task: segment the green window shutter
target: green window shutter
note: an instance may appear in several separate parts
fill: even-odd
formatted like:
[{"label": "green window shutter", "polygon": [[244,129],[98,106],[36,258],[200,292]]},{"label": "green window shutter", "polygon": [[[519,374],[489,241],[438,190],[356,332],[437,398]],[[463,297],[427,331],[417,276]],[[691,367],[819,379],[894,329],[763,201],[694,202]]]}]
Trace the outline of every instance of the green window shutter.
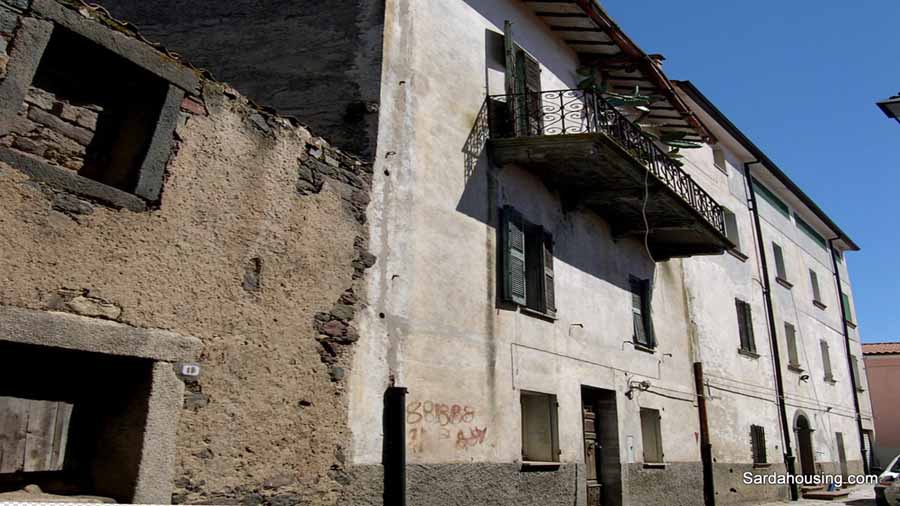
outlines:
[{"label": "green window shutter", "polygon": [[504,40],[505,62],[505,78],[506,94],[512,94],[517,93],[515,85],[516,81],[515,48],[513,38],[512,24],[508,19],[504,23]]},{"label": "green window shutter", "polygon": [[503,285],[504,300],[522,305],[526,304],[526,275],[525,268],[526,264],[525,251],[525,231],[523,217],[511,207],[505,206],[502,213],[502,243],[503,267],[502,272],[504,280]]},{"label": "green window shutter", "polygon": [[554,267],[553,244],[553,239],[551,234],[545,232],[543,244],[543,271],[544,275],[543,280],[544,306],[544,311],[549,314],[554,315],[556,311],[555,296],[555,282]]},{"label": "green window shutter", "polygon": [[740,345],[741,349],[746,351],[755,352],[755,339],[753,333],[751,306],[746,302],[736,299],[735,302],[738,321],[740,340]]},{"label": "green window shutter", "polygon": [[844,316],[845,320],[849,322],[853,322],[853,317],[852,310],[849,297],[845,292],[841,292],[841,296],[843,305]]},{"label": "green window shutter", "polygon": [[642,280],[642,287],[643,313],[645,329],[647,336],[647,343],[650,347],[655,348],[657,343],[655,337],[655,333],[652,322],[652,314],[651,299],[652,297],[650,280]]}]

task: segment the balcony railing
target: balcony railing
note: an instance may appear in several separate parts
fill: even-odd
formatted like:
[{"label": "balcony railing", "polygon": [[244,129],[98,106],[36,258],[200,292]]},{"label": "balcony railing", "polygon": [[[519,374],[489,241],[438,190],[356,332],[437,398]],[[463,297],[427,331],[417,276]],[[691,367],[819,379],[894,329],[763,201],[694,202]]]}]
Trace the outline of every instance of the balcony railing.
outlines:
[{"label": "balcony railing", "polygon": [[602,133],[613,140],[643,164],[657,180],[672,190],[722,234],[726,233],[722,207],[701,187],[651,138],[599,94],[593,91],[577,89],[569,89],[532,93],[489,96],[487,110],[491,139],[595,133]]}]

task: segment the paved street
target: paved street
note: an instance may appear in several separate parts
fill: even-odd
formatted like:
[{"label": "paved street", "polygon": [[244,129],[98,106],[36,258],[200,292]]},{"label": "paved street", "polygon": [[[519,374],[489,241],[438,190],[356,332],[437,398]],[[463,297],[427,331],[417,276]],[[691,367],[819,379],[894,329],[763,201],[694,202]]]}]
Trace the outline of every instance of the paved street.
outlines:
[{"label": "paved street", "polygon": [[872,486],[865,486],[852,489],[849,497],[843,500],[828,501],[816,500],[808,500],[804,499],[794,503],[788,501],[768,503],[757,505],[760,506],[780,506],[792,504],[828,504],[854,506],[875,506],[875,498],[874,491]]}]

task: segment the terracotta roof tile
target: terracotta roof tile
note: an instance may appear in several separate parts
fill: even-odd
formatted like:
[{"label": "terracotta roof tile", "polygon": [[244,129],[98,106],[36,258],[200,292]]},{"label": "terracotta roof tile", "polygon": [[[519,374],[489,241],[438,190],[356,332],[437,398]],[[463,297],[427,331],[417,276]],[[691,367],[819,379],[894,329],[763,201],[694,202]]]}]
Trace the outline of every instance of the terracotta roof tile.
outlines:
[{"label": "terracotta roof tile", "polygon": [[863,344],[863,355],[889,354],[900,354],[900,342],[891,342],[887,343],[879,343]]}]

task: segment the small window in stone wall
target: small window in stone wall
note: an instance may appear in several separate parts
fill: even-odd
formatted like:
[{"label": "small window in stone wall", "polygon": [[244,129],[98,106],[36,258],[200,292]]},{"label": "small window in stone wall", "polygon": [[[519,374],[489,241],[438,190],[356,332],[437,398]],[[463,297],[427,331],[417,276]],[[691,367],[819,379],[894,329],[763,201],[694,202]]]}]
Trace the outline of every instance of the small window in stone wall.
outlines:
[{"label": "small window in stone wall", "polygon": [[[137,193],[142,166],[168,89],[168,83],[124,59],[67,30],[56,27],[43,55],[12,132],[2,138],[1,143],[15,150],[33,155],[51,164],[74,172],[81,176],[130,193]],[[144,197],[155,198],[157,192],[145,192]]]},{"label": "small window in stone wall", "polygon": [[522,426],[522,437],[523,441],[522,452],[523,461],[530,462],[559,462],[559,440],[557,424],[557,401],[554,395],[522,391],[521,396]]},{"label": "small window in stone wall", "polygon": [[[28,14],[13,14],[17,21],[11,42],[6,76],[0,76],[0,160],[57,190],[73,193],[103,204],[140,211],[159,202],[165,171],[172,149],[174,131],[185,92],[197,93],[200,83],[199,76],[170,57],[124,31],[111,28],[111,22],[95,19],[100,15],[75,10],[72,5],[51,0],[33,0]],[[0,2],[0,14],[8,8]]]}]

